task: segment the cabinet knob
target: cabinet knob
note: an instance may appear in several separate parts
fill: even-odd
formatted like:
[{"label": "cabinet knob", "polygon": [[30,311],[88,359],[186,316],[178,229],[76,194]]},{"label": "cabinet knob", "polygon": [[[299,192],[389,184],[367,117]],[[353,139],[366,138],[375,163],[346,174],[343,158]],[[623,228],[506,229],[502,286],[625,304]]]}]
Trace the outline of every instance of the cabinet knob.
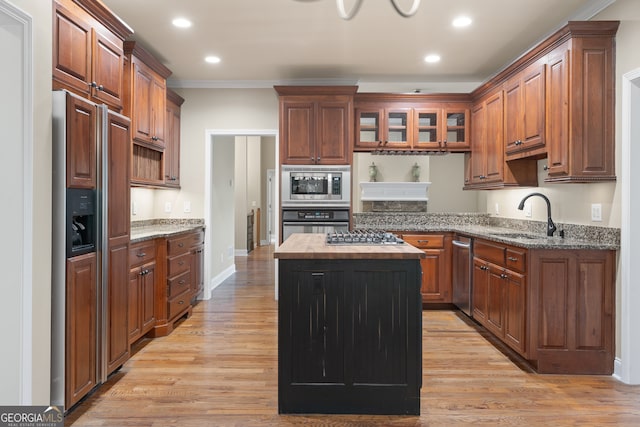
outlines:
[{"label": "cabinet knob", "polygon": [[181,284],[181,285],[185,283],[185,280],[181,280],[180,279],[179,284]]},{"label": "cabinet knob", "polygon": [[504,273],[503,273],[499,275],[501,276],[500,277],[504,279],[508,278],[508,275]]},{"label": "cabinet knob", "polygon": [[102,85],[98,85],[97,88],[98,91],[102,91],[104,90],[104,86]]},{"label": "cabinet knob", "polygon": [[184,246],[184,242],[183,244],[182,242],[178,244],[178,247],[182,248]]},{"label": "cabinet knob", "polygon": [[97,86],[97,83],[95,82],[92,82],[88,83],[89,87],[94,88],[98,87]]},{"label": "cabinet knob", "polygon": [[142,258],[146,256],[146,253],[144,252],[139,252],[137,255],[137,257]]},{"label": "cabinet knob", "polygon": [[156,136],[152,136],[151,138],[153,141],[157,141],[160,139]]},{"label": "cabinet knob", "polygon": [[546,163],[543,167],[543,170],[547,171],[549,168],[547,164]]}]

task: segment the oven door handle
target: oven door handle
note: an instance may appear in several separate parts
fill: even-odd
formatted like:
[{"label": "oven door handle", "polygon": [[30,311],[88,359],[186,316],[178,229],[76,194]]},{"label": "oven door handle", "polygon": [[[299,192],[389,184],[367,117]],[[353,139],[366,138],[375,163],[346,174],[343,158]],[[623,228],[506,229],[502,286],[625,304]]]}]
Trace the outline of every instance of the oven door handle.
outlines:
[{"label": "oven door handle", "polygon": [[286,221],[288,222],[283,222],[283,226],[327,226],[344,225],[348,225],[348,222],[342,221],[327,222],[307,221],[300,221],[294,222]]}]

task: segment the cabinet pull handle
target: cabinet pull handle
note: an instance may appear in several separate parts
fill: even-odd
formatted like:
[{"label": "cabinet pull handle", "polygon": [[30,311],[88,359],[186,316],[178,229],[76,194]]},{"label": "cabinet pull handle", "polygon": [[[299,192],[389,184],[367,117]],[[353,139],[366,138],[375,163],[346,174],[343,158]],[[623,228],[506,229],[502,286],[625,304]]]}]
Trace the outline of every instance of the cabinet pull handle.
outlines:
[{"label": "cabinet pull handle", "polygon": [[181,267],[184,263],[184,261],[181,261],[178,263]]},{"label": "cabinet pull handle", "polygon": [[146,256],[146,253],[144,252],[139,252],[137,255],[137,257],[142,258]]},{"label": "cabinet pull handle", "polygon": [[154,141],[158,141],[159,139],[160,138],[156,136],[153,136],[150,138]]},{"label": "cabinet pull handle", "polygon": [[185,280],[181,280],[180,279],[179,284],[181,284],[181,285],[185,283]]},{"label": "cabinet pull handle", "polygon": [[313,276],[317,276],[319,277],[324,276],[324,272],[312,272],[311,275]]},{"label": "cabinet pull handle", "polygon": [[183,244],[182,242],[178,244],[178,247],[182,248],[184,246],[184,242]]},{"label": "cabinet pull handle", "polygon": [[507,257],[507,260],[514,262],[518,261],[518,258],[514,257]]},{"label": "cabinet pull handle", "polygon": [[181,300],[177,303],[181,305],[184,304],[184,300]]},{"label": "cabinet pull handle", "polygon": [[418,243],[429,243],[429,240],[417,240]]}]

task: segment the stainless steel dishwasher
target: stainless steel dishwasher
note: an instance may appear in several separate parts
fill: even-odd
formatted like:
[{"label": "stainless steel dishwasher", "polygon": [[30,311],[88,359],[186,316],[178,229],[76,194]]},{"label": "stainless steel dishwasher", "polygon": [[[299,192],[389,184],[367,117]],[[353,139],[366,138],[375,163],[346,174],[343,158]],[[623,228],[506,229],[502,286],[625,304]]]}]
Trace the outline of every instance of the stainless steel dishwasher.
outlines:
[{"label": "stainless steel dishwasher", "polygon": [[472,317],[472,283],[473,261],[473,239],[465,236],[455,235],[452,244],[452,266],[453,304],[470,317]]}]

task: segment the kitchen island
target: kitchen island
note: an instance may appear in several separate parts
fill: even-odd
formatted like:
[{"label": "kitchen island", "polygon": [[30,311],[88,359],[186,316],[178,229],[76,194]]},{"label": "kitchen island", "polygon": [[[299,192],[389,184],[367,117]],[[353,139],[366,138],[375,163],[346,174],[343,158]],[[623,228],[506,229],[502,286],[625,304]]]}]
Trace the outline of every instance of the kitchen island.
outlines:
[{"label": "kitchen island", "polygon": [[279,261],[278,353],[278,406],[281,413],[419,414],[422,377],[422,310],[420,289],[421,279],[420,259],[425,253],[407,244],[376,244],[340,245],[327,244],[325,234],[292,234],[273,254]]}]

